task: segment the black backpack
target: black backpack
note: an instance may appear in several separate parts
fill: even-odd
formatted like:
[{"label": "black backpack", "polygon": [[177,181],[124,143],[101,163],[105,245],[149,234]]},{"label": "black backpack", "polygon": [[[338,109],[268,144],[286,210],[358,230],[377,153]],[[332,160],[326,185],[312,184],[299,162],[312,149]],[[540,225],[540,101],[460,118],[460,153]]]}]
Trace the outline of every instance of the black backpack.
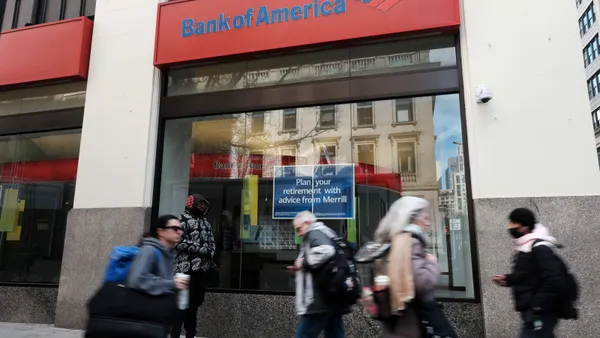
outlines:
[{"label": "black backpack", "polygon": [[355,304],[362,294],[362,289],[358,275],[357,267],[353,257],[354,253],[342,237],[331,238],[335,251],[334,256],[320,267],[312,271],[313,277],[322,296],[327,303],[343,306],[349,306]]},{"label": "black backpack", "polygon": [[[559,254],[555,250],[555,256],[561,267],[561,272],[563,275],[565,290],[561,290],[561,295],[562,295],[558,309],[558,314],[559,318],[569,320],[578,320],[578,309],[575,307],[580,294],[579,285],[574,275],[570,271],[568,266]],[[533,244],[532,247],[539,243],[546,242],[546,241],[540,239],[536,239]]]}]

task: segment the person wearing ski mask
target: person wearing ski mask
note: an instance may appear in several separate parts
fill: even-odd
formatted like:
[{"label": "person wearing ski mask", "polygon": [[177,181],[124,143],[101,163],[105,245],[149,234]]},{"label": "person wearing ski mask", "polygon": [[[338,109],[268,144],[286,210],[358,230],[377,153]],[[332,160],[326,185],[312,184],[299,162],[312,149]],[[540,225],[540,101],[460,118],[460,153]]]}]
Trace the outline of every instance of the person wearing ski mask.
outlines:
[{"label": "person wearing ski mask", "polygon": [[201,194],[192,194],[186,201],[185,211],[179,217],[183,231],[180,243],[174,246],[176,253],[174,273],[182,273],[190,275],[189,292],[189,304],[188,309],[182,311],[179,321],[174,324],[171,331],[171,338],[180,338],[182,324],[185,329],[187,338],[196,337],[196,326],[198,309],[204,301],[206,276],[207,272],[215,267],[213,259],[215,251],[215,241],[211,226],[206,217],[211,205]]}]

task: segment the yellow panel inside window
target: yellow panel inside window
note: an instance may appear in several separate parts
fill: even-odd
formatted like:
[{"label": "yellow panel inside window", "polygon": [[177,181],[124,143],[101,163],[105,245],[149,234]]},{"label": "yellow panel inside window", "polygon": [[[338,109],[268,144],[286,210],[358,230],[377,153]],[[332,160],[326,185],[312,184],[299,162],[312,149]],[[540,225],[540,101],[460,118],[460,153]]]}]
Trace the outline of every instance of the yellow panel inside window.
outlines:
[{"label": "yellow panel inside window", "polygon": [[3,197],[2,210],[0,217],[0,232],[10,232],[14,231],[15,226],[18,221],[18,199],[19,189],[4,189]]},{"label": "yellow panel inside window", "polygon": [[[19,219],[23,219],[16,216],[14,230],[10,232],[7,233],[6,241],[20,241],[22,226],[23,225],[19,224]],[[25,200],[22,200],[18,202],[18,215],[22,214],[24,212],[25,204]]]}]

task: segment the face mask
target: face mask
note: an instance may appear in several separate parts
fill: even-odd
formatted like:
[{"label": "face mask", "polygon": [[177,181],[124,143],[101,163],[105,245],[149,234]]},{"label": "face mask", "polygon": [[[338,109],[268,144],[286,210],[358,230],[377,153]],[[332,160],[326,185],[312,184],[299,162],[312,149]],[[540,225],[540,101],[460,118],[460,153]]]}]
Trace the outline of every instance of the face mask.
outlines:
[{"label": "face mask", "polygon": [[509,229],[509,231],[510,235],[514,238],[517,239],[523,236],[523,235],[519,230],[519,228],[513,228]]}]

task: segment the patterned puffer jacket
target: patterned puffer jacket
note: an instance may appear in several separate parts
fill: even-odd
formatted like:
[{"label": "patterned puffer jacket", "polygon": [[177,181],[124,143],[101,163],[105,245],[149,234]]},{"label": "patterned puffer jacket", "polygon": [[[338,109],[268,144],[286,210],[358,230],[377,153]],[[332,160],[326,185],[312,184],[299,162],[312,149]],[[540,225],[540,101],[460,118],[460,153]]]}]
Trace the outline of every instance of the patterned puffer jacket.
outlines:
[{"label": "patterned puffer jacket", "polygon": [[175,264],[175,273],[188,273],[198,271],[207,271],[215,267],[213,259],[215,251],[215,242],[211,226],[205,216],[208,212],[209,206],[208,201],[198,194],[194,194],[188,198],[185,211],[179,218],[183,230],[183,234],[180,243],[175,246],[176,253]]}]

